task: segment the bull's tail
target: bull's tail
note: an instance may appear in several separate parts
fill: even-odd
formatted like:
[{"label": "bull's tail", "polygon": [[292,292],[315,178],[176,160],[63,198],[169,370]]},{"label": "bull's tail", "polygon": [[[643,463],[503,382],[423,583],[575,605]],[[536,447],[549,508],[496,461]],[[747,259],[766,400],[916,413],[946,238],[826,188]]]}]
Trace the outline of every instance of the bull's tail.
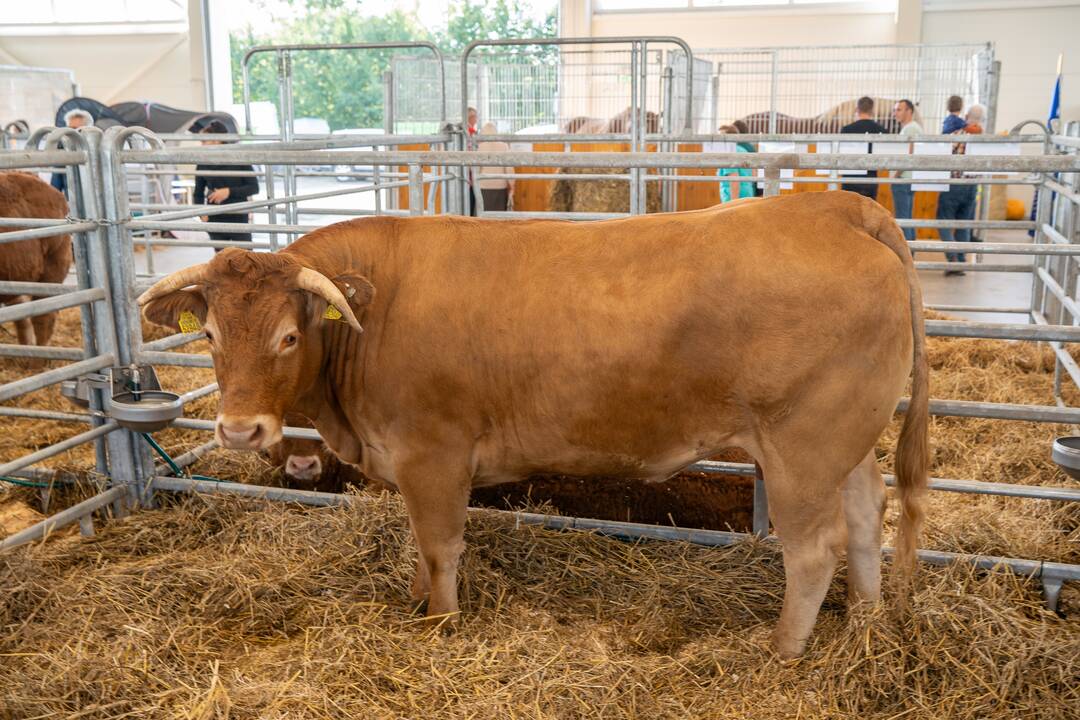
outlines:
[{"label": "bull's tail", "polygon": [[900,229],[893,219],[879,206],[871,201],[864,206],[864,218],[867,222],[867,229],[897,254],[904,266],[908,281],[913,351],[912,388],[910,402],[904,419],[895,454],[896,485],[901,511],[895,545],[896,549],[895,568],[899,589],[906,590],[915,569],[916,548],[924,517],[923,502],[927,486],[930,452],[928,432],[929,420],[929,369],[927,356],[921,287],[911,254]]}]

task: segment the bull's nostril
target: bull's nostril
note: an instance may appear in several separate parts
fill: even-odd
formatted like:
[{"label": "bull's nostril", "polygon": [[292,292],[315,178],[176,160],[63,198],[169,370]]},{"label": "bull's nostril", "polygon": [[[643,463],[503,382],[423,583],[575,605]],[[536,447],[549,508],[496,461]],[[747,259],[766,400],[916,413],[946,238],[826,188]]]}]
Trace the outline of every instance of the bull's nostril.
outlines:
[{"label": "bull's nostril", "polygon": [[253,445],[259,445],[265,436],[265,431],[264,426],[260,423],[256,423],[248,439]]}]

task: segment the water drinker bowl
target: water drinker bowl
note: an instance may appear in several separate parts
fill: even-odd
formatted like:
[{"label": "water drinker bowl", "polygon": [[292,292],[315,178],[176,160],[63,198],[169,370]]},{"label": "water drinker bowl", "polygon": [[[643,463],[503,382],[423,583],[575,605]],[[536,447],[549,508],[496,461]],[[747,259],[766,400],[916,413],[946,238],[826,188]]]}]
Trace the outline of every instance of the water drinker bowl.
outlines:
[{"label": "water drinker bowl", "polygon": [[1080,479],[1080,436],[1068,436],[1055,439],[1052,448],[1052,459],[1066,474],[1075,479]]},{"label": "water drinker bowl", "polygon": [[120,425],[133,431],[147,433],[161,430],[183,414],[183,406],[178,394],[159,390],[128,390],[111,395],[108,401],[107,414]]}]

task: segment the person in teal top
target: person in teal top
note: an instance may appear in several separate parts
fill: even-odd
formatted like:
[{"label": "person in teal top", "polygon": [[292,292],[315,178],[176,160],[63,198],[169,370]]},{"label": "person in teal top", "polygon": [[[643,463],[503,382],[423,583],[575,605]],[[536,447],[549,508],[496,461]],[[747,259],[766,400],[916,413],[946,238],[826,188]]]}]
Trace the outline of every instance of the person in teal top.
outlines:
[{"label": "person in teal top", "polygon": [[[720,202],[724,203],[737,199],[755,196],[754,181],[745,182],[720,182]],[[717,175],[722,178],[732,176],[753,178],[754,170],[750,168],[722,168],[717,170]],[[756,151],[750,143],[740,142],[736,144],[736,153],[751,153]],[[740,129],[735,125],[725,125],[718,130],[724,134],[740,134]]]}]

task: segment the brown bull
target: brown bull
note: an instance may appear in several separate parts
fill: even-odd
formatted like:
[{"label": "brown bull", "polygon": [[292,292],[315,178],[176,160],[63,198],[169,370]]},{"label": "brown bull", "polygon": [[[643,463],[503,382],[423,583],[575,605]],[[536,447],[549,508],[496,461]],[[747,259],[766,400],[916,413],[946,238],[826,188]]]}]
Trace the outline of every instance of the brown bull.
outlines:
[{"label": "brown bull", "polygon": [[[401,489],[420,554],[412,594],[436,617],[458,612],[457,579],[470,487],[496,484],[544,473],[663,480],[688,464],[732,445],[743,446],[763,465],[773,524],[783,544],[787,590],[773,645],[785,658],[801,654],[845,544],[852,599],[878,600],[880,589],[880,542],[885,493],[873,451],[914,369],[911,402],[896,451],[901,510],[897,564],[907,572],[912,564],[928,461],[927,367],[919,282],[900,230],[882,206],[853,193],[833,192],[741,201],[701,211],[578,224],[545,220],[497,221],[452,217],[358,219],[316,230],[275,255],[232,250],[158,282],[140,299],[150,320],[175,327],[180,312],[192,312],[205,323],[222,395],[216,435],[226,448],[259,449],[278,441],[283,414],[294,410],[310,418],[337,455]],[[344,316],[345,322],[323,319],[329,305]]]},{"label": "brown bull", "polygon": [[[366,480],[356,467],[342,461],[330,451],[321,440],[284,438],[270,447],[266,451],[269,462],[281,470],[288,487],[312,491],[342,493],[351,485],[361,487],[366,484]],[[305,417],[291,412],[284,417],[285,424],[291,427],[313,427]]]},{"label": "brown bull", "polygon": [[[70,234],[59,234],[51,236],[0,244],[0,281],[59,283],[65,281],[73,259]],[[2,172],[0,176],[0,218],[53,218],[62,220],[67,216],[68,206],[63,194],[32,174],[18,172]],[[56,316],[54,312],[16,321],[16,332],[19,343],[26,345],[46,345],[53,334]],[[23,295],[5,295],[0,292],[0,305],[25,302],[29,297]],[[10,232],[27,228],[8,227],[0,228],[0,232]]]}]

